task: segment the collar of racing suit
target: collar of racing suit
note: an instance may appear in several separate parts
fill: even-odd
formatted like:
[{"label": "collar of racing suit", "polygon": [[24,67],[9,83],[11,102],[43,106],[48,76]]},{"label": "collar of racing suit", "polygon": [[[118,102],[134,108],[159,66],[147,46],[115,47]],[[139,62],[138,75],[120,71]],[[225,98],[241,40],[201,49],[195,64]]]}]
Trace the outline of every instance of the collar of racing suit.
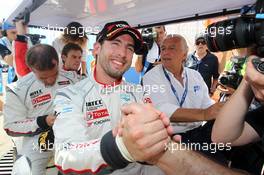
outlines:
[{"label": "collar of racing suit", "polygon": [[94,80],[99,84],[103,86],[104,88],[117,86],[118,85],[122,82],[122,78],[110,84],[106,84],[97,80],[96,77],[96,67],[94,67],[94,73],[93,71]]}]

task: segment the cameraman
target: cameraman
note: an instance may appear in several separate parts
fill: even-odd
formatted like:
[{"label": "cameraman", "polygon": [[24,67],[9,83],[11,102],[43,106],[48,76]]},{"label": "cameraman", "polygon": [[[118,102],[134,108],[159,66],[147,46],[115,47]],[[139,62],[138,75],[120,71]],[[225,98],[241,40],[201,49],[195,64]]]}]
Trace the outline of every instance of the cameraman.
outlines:
[{"label": "cameraman", "polygon": [[240,84],[238,88],[224,106],[217,116],[213,127],[212,134],[212,141],[219,143],[232,143],[232,146],[239,146],[244,145],[262,140],[264,135],[264,121],[263,119],[264,109],[263,105],[253,110],[248,112],[248,108],[254,96],[263,104],[264,100],[264,75],[258,72],[254,67],[251,61],[252,58],[249,58],[247,65],[245,77]]},{"label": "cameraman", "polygon": [[[218,142],[232,142],[233,145],[241,145],[249,143],[253,141],[260,140],[264,133],[264,122],[261,118],[261,114],[263,115],[263,105],[255,110],[247,113],[249,105],[254,96],[263,104],[264,100],[264,75],[258,72],[253,66],[251,61],[248,61],[246,71],[245,77],[238,88],[230,99],[224,106],[216,118],[212,133],[212,137],[213,141]],[[253,125],[251,122],[255,117],[255,122],[260,121]],[[260,124],[263,127],[257,128],[255,127]],[[239,110],[233,110],[235,109],[241,109]],[[257,111],[260,115],[257,115]]]},{"label": "cameraman", "polygon": [[165,38],[166,34],[166,30],[164,25],[160,26],[158,26],[154,27],[154,32],[156,33],[156,37],[154,37],[154,41],[151,48],[149,48],[149,52],[144,55],[139,55],[137,59],[135,64],[135,68],[137,72],[141,73],[142,76],[148,71],[156,65],[160,63],[160,57],[159,59],[160,51],[160,45],[163,39]]}]

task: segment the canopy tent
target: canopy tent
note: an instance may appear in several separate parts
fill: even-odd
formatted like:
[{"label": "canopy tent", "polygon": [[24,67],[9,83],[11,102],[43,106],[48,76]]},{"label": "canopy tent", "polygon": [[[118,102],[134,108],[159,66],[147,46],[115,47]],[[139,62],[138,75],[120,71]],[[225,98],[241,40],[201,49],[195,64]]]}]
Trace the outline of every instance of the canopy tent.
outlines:
[{"label": "canopy tent", "polygon": [[63,27],[72,21],[77,21],[81,23],[86,27],[96,28],[97,27],[101,27],[107,22],[115,20],[126,20],[133,26],[143,26],[151,24],[165,22],[180,19],[215,13],[224,11],[228,11],[241,8],[241,6],[255,3],[255,0],[23,0],[13,13],[9,16],[8,20],[11,21],[17,16],[23,14],[26,8],[31,12],[30,21],[30,25],[43,26]]}]

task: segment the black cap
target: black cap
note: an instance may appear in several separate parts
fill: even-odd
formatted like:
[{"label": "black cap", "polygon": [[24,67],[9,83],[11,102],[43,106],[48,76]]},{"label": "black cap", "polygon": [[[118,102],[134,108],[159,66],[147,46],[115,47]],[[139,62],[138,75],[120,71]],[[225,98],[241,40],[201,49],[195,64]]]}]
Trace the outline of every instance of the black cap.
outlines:
[{"label": "black cap", "polygon": [[119,36],[123,34],[128,34],[134,39],[135,43],[135,47],[134,47],[136,55],[137,54],[142,54],[144,53],[146,48],[141,35],[139,31],[136,29],[132,27],[125,21],[114,21],[116,22],[107,23],[103,28],[98,34],[96,38],[96,41],[101,43],[105,40],[112,40]]}]

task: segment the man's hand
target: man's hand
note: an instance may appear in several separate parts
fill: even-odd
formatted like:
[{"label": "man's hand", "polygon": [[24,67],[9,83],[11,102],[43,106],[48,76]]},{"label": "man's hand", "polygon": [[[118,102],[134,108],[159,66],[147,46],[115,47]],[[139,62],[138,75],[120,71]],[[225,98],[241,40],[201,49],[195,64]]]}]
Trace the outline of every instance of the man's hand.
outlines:
[{"label": "man's hand", "polygon": [[[254,93],[255,97],[262,102],[264,102],[264,75],[257,71],[253,65],[252,63],[252,59],[257,56],[251,56],[248,61],[247,64],[246,72],[245,77],[246,81],[250,84],[251,88]],[[263,57],[262,59],[264,59]]]},{"label": "man's hand", "polygon": [[206,109],[204,114],[205,118],[204,116],[205,119],[203,120],[211,120],[215,119],[216,116],[219,112],[222,107],[223,107],[224,103],[223,103],[217,102],[219,103],[216,103]]},{"label": "man's hand", "polygon": [[18,36],[19,35],[25,35],[27,32],[27,27],[24,25],[23,20],[20,20],[15,23]]},{"label": "man's hand", "polygon": [[127,149],[134,159],[138,161],[147,161],[153,163],[153,161],[157,159],[164,151],[165,145],[169,140],[169,134],[172,133],[172,129],[169,125],[169,119],[162,113],[158,111],[149,104],[140,105],[140,104],[133,103],[122,107],[121,111],[122,111],[124,115],[121,122],[122,131],[122,135],[123,141]]},{"label": "man's hand", "polygon": [[56,116],[50,115],[49,114],[46,118],[46,120],[45,120],[48,126],[53,126],[54,122],[55,122]]}]

